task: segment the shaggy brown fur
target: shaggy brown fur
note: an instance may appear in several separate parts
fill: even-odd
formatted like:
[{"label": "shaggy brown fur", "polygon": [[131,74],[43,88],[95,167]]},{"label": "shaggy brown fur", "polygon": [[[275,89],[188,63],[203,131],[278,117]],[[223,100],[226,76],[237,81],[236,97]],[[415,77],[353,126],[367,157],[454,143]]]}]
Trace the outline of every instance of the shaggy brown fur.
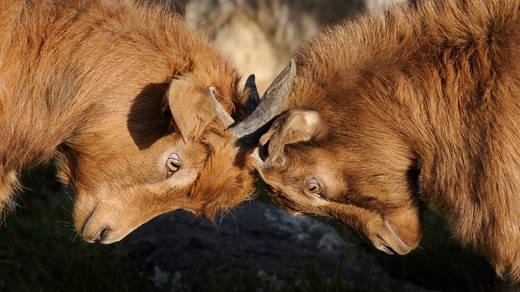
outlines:
[{"label": "shaggy brown fur", "polygon": [[424,0],[408,7],[396,7],[389,11],[376,13],[331,28],[300,49],[296,58],[297,78],[286,106],[288,111],[274,123],[269,132],[262,138],[257,168],[278,202],[292,210],[333,217],[363,232],[380,250],[405,254],[418,245],[422,228],[421,211],[424,205],[434,206],[450,220],[454,235],[464,243],[475,247],[489,259],[499,275],[514,282],[520,282],[520,118],[520,4],[518,0],[462,0],[428,1]]},{"label": "shaggy brown fur", "polygon": [[[76,190],[74,216],[76,229],[88,241],[114,242],[158,214],[182,207],[198,214],[214,215],[223,208],[231,208],[248,197],[253,181],[233,143],[233,138],[219,118],[215,118],[214,104],[210,103],[208,87],[215,86],[217,101],[238,120],[245,114],[238,110],[248,94],[238,87],[240,77],[207,41],[185,27],[180,17],[168,14],[157,7],[150,7],[130,1],[102,0],[3,0],[0,6],[0,198],[2,207],[11,202],[17,174],[22,169],[57,157],[60,178]],[[167,164],[168,158],[173,152],[179,156],[180,169],[169,177]]]}]

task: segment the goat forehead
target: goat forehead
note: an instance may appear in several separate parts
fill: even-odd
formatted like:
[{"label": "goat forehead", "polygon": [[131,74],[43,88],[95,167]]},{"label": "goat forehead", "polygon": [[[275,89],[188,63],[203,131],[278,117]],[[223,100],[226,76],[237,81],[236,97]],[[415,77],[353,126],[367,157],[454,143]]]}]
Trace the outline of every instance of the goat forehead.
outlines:
[{"label": "goat forehead", "polygon": [[288,166],[289,169],[279,170],[277,173],[290,183],[298,183],[302,184],[307,180],[311,178],[317,179],[328,188],[327,192],[336,193],[347,188],[342,175],[344,171],[345,166],[342,158],[335,153],[326,149],[317,148],[308,149],[305,151],[292,151],[288,156],[289,161]]}]

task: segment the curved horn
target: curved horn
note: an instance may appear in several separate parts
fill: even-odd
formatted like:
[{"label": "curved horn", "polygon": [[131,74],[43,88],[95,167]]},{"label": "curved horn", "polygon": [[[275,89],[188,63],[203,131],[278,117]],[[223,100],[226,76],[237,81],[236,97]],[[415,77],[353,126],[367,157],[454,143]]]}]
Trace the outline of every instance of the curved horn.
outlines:
[{"label": "curved horn", "polygon": [[217,116],[225,123],[226,127],[228,127],[232,124],[234,123],[234,119],[231,116],[222,106],[218,101],[215,96],[214,94],[215,88],[214,86],[210,86],[208,89],[210,97],[214,103]]},{"label": "curved horn", "polygon": [[254,112],[245,119],[245,120],[234,126],[230,129],[237,140],[253,133],[260,128],[265,125],[282,112],[284,103],[292,88],[296,74],[296,67],[294,59],[291,59],[288,66],[283,70],[268,88],[259,103]]},{"label": "curved horn", "polygon": [[247,100],[244,105],[244,108],[247,116],[248,116],[253,113],[256,108],[260,102],[261,99],[258,93],[258,92],[255,80],[255,75],[251,74],[247,79],[245,84],[245,88],[249,90],[249,96]]}]

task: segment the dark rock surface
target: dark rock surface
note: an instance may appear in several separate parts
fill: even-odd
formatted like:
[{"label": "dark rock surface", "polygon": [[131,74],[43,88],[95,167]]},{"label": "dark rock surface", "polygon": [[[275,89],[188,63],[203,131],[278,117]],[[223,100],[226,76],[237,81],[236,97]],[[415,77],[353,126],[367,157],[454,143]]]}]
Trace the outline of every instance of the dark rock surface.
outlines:
[{"label": "dark rock surface", "polygon": [[[340,279],[342,287],[358,288],[362,290],[371,287],[380,291],[395,291],[395,287],[407,291],[426,291],[408,283],[402,283],[388,277],[374,258],[364,252],[363,248],[353,242],[346,236],[337,232],[332,226],[310,217],[293,217],[280,208],[263,202],[254,201],[244,204],[214,223],[204,218],[196,218],[185,211],[176,211],[159,217],[146,224],[127,237],[122,243],[124,247],[143,260],[145,269],[151,274],[150,279],[154,281],[158,287],[165,284],[177,290],[191,290],[195,283],[211,281],[255,281],[274,290],[293,289],[305,284],[307,277],[319,275],[326,282]],[[367,284],[367,279],[375,282]]]}]

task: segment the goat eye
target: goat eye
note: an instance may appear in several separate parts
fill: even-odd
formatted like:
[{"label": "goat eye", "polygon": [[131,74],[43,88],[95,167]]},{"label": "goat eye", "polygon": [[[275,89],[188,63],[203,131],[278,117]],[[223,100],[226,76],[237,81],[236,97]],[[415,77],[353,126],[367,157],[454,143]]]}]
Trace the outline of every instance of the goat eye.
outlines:
[{"label": "goat eye", "polygon": [[175,153],[172,153],[168,158],[166,162],[167,174],[168,178],[169,177],[179,170],[181,166],[180,160],[179,156]]},{"label": "goat eye", "polygon": [[319,194],[321,191],[321,187],[317,179],[312,178],[308,180],[306,184],[306,191],[313,194]]}]

